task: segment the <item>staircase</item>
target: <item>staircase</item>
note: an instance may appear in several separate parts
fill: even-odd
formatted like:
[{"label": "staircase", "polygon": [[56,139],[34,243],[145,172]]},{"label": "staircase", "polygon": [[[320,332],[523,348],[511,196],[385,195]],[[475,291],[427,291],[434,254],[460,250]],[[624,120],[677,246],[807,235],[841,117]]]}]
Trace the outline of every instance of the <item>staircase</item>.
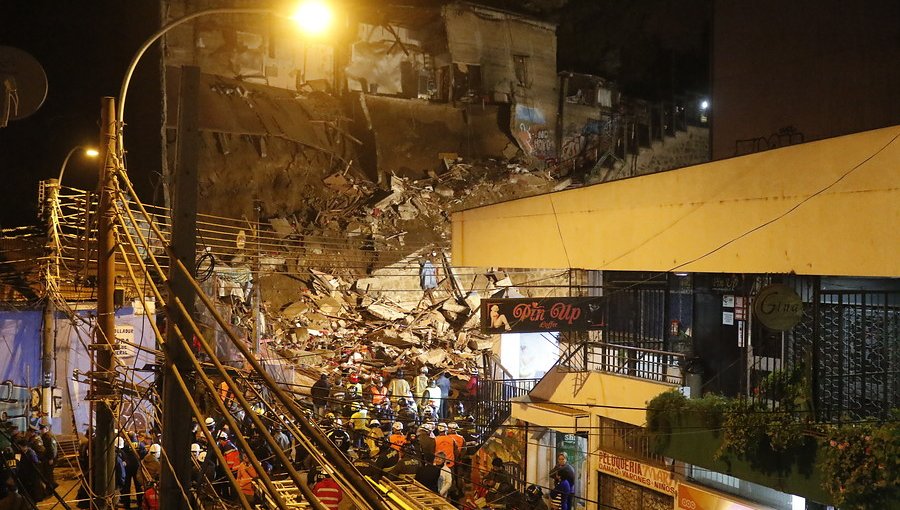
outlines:
[{"label": "staircase", "polygon": [[475,419],[475,427],[482,444],[511,416],[511,399],[527,395],[540,379],[517,379],[502,365],[496,354],[485,352],[483,356],[483,362],[484,372],[480,380],[474,405],[469,411]]}]

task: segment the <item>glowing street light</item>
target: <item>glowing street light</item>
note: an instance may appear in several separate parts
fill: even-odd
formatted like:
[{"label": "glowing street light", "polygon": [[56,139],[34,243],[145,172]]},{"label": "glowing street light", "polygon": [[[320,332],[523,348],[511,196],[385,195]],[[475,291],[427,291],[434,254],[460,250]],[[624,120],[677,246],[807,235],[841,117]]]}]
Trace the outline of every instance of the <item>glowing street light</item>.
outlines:
[{"label": "glowing street light", "polygon": [[[281,12],[268,8],[214,8],[201,10],[181,17],[163,26],[143,43],[133,57],[126,71],[120,90],[116,120],[121,129],[124,122],[125,101],[129,84],[137,64],[146,51],[167,32],[176,27],[194,19],[208,15],[217,14],[267,14],[290,19],[305,33],[310,36],[316,36],[324,34],[330,27],[334,17],[333,10],[327,3],[317,0],[307,0],[300,5],[291,16],[286,16]],[[123,150],[123,141],[120,135],[119,150]]]},{"label": "glowing street light", "polygon": [[70,150],[62,163],[57,181],[58,185],[61,185],[63,176],[68,163],[72,156],[77,152],[83,148],[83,155],[90,158],[96,158],[99,154],[98,150],[94,148],[90,147],[84,147],[79,145],[74,147]]},{"label": "glowing street light", "polygon": [[309,0],[300,5],[291,17],[303,32],[311,36],[317,36],[321,35],[330,29],[334,17],[333,12],[330,6],[323,2],[315,0]]}]

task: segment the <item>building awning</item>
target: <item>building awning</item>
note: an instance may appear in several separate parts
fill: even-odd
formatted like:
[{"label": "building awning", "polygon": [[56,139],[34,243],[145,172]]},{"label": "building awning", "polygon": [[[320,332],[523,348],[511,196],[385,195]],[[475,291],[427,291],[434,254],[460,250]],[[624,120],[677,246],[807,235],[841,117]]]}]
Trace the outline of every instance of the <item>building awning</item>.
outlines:
[{"label": "building awning", "polygon": [[579,425],[586,430],[590,425],[590,414],[585,410],[535,399],[526,395],[511,400],[511,417],[533,424],[562,431],[568,433],[579,432]]},{"label": "building awning", "polygon": [[889,277],[900,276],[897,228],[900,218],[900,126],[881,129],[663,172],[461,211],[453,214],[452,248],[454,264],[473,267],[576,268],[599,270],[759,273]]}]

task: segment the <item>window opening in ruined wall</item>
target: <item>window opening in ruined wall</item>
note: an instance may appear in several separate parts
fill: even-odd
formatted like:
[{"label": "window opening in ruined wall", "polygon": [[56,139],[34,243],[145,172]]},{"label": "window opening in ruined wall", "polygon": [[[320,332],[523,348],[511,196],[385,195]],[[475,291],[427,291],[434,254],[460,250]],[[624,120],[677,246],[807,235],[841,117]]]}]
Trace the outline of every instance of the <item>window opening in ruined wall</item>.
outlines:
[{"label": "window opening in ruined wall", "polygon": [[529,56],[525,55],[513,55],[514,67],[515,74],[518,85],[526,88],[530,87],[530,82],[528,72]]}]

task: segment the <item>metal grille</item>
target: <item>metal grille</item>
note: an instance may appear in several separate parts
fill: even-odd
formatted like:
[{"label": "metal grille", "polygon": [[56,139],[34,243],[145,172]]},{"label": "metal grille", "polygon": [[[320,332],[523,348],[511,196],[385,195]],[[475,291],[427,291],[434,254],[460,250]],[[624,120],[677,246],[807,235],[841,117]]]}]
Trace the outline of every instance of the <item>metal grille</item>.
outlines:
[{"label": "metal grille", "polygon": [[613,290],[607,297],[607,308],[608,326],[606,332],[608,342],[612,343],[659,350],[664,349],[665,327],[665,316],[666,290],[658,288],[635,287],[635,288]]},{"label": "metal grille", "polygon": [[664,456],[654,453],[651,438],[644,427],[636,426],[602,417],[600,417],[599,440],[600,447],[606,451],[620,454],[626,457],[639,459],[643,462],[663,468],[667,467]]},{"label": "metal grille", "polygon": [[841,292],[829,291],[820,294],[814,317],[813,332],[818,329],[818,340],[815,344],[815,387],[820,418],[829,421],[846,419],[887,418],[891,409],[900,406],[900,378],[898,374],[900,359],[900,307],[900,293],[882,292]]},{"label": "metal grille", "polygon": [[569,344],[556,365],[572,371],[598,371],[640,378],[648,380],[671,384],[684,385],[682,368],[684,364],[684,354],[597,342],[584,342],[586,343]]}]

